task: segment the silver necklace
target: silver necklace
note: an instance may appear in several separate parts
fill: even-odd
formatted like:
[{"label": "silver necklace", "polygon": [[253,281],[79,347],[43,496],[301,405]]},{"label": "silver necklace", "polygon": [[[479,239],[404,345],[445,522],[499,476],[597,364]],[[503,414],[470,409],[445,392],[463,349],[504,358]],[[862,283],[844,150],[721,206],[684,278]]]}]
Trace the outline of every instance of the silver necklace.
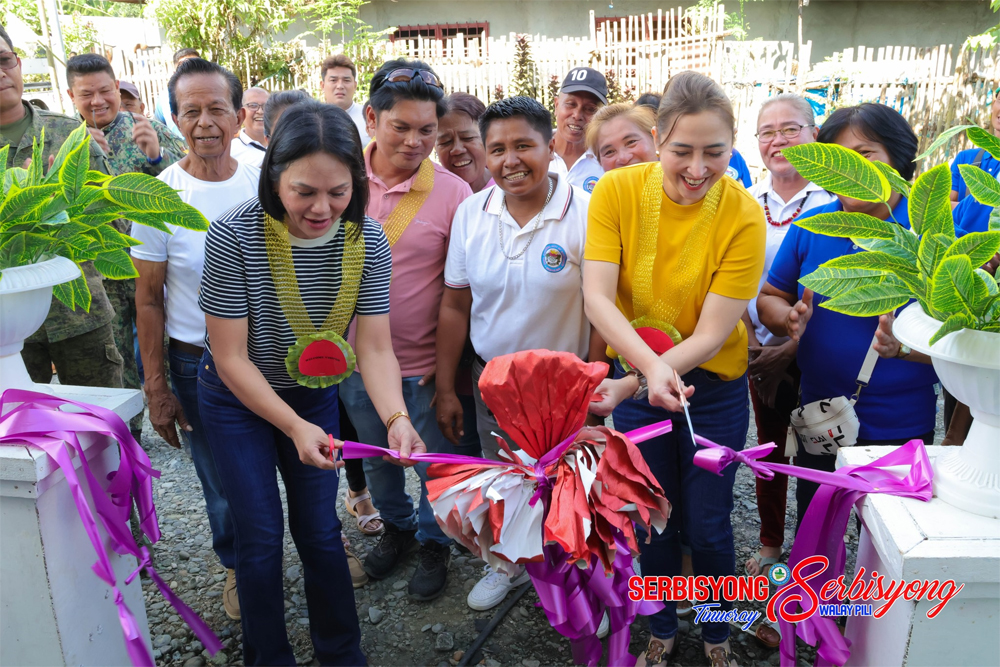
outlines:
[{"label": "silver necklace", "polygon": [[507,255],[505,248],[505,244],[503,230],[504,224],[502,221],[502,215],[506,208],[506,197],[502,198],[501,205],[500,214],[498,218],[498,227],[500,247],[501,251],[506,258],[511,261],[517,260],[526,252],[539,228],[544,212],[552,197],[554,192],[554,184],[552,178],[548,177],[549,187],[545,203],[535,218],[533,227],[528,240],[524,247],[514,256]]}]

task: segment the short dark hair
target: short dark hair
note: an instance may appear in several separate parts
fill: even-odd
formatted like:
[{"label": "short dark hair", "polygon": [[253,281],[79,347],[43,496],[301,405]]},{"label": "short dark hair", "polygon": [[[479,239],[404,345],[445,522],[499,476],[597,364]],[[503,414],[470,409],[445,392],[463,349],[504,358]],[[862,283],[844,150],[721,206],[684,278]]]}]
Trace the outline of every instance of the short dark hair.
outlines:
[{"label": "short dark hair", "polygon": [[276,92],[270,95],[267,100],[264,107],[264,133],[265,137],[270,137],[275,130],[278,119],[289,106],[309,101],[313,99],[303,90],[296,89],[294,90]]},{"label": "short dark hair", "polygon": [[635,102],[635,106],[646,106],[651,108],[655,111],[658,110],[661,99],[661,95],[652,92],[648,92],[641,95]]},{"label": "short dark hair", "polygon": [[374,75],[370,85],[369,101],[376,114],[390,109],[400,100],[430,101],[435,103],[437,118],[441,118],[447,111],[444,101],[444,93],[442,88],[428,85],[419,77],[414,77],[410,82],[387,82],[386,77],[393,71],[399,69],[406,69],[425,70],[434,73],[432,68],[427,64],[418,60],[408,60],[400,58],[384,63]]},{"label": "short dark hair", "polygon": [[230,99],[234,112],[238,112],[242,107],[243,88],[238,78],[227,69],[215,63],[199,58],[189,58],[180,64],[170,78],[168,84],[168,96],[171,113],[175,115],[179,112],[176,96],[176,87],[179,80],[186,76],[198,74],[214,74],[222,76],[226,82],[230,93]]},{"label": "short dark hair", "polygon": [[479,120],[479,126],[482,139],[485,145],[488,130],[493,121],[522,117],[532,128],[540,133],[547,144],[552,139],[552,121],[550,112],[539,102],[533,98],[521,96],[515,96],[496,101],[487,108]]},{"label": "short dark hair", "polygon": [[0,39],[2,39],[13,52],[14,47],[10,38],[8,34],[4,28],[2,24],[0,24]]},{"label": "short dark hair", "polygon": [[90,53],[70,57],[67,62],[66,69],[67,85],[72,87],[74,80],[79,76],[101,72],[104,72],[110,75],[113,80],[117,77],[110,63],[105,57],[98,54]]},{"label": "short dark hair", "polygon": [[324,60],[321,66],[321,78],[325,78],[326,72],[330,69],[341,67],[350,69],[352,76],[357,77],[357,72],[356,67],[352,60],[345,54],[337,54],[328,57]]},{"label": "short dark hair", "polygon": [[459,91],[449,95],[444,99],[448,113],[458,112],[463,113],[470,117],[472,121],[477,123],[486,110],[486,106],[475,96],[468,93]]},{"label": "short dark hair", "polygon": [[277,193],[277,184],[281,174],[291,163],[319,152],[329,154],[349,169],[352,181],[352,197],[341,217],[345,220],[357,223],[363,223],[369,195],[367,176],[361,141],[356,126],[348,113],[334,105],[321,104],[313,99],[291,105],[286,109],[271,138],[261,166],[258,196],[265,212],[280,221],[285,217],[286,210]]},{"label": "short dark hair", "polygon": [[173,56],[173,62],[175,66],[183,59],[191,57],[200,58],[200,54],[195,48],[182,48],[175,52]]},{"label": "short dark hair", "polygon": [[833,112],[822,125],[817,140],[821,143],[835,143],[836,139],[845,129],[850,128],[867,139],[881,145],[888,155],[891,164],[907,182],[912,179],[916,167],[915,162],[918,146],[918,139],[909,124],[900,113],[888,106],[876,103],[864,103],[860,105],[840,108]]}]

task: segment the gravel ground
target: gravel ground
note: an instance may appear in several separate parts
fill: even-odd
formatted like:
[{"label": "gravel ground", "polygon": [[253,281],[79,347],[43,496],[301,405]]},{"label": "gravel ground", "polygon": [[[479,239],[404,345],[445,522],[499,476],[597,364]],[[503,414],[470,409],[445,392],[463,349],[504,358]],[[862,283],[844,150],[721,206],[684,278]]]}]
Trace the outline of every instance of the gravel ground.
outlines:
[{"label": "gravel ground", "polygon": [[[216,631],[225,648],[211,658],[149,580],[143,582],[150,632],[157,664],[185,666],[243,664],[240,623],[229,620],[222,608],[221,595],[225,574],[211,547],[211,536],[199,484],[188,454],[171,448],[155,434],[147,420],[142,443],[162,477],[154,482],[154,496],[163,537],[154,550],[157,569],[186,602]],[[446,593],[430,603],[413,602],[406,597],[406,586],[415,564],[412,558],[392,576],[354,591],[362,631],[362,647],[372,665],[430,665],[454,667],[498,609],[474,613],[465,603],[466,594],[479,579],[483,562],[454,549]],[[572,664],[569,642],[549,626],[543,612],[534,606],[539,598],[530,589],[497,627],[470,664],[531,667]],[[301,564],[286,531],[284,568],[286,619],[290,640],[300,665],[313,662]],[[753,476],[744,465],[737,471],[733,519],[738,573],[758,544],[759,519],[756,509]],[[735,631],[733,645],[740,665],[764,667],[779,663],[778,649],[767,649],[749,634]],[[689,616],[681,622],[679,653],[672,664],[705,665],[699,627],[691,625]],[[340,501],[337,506],[353,551],[362,559],[378,539],[362,535]],[[632,653],[640,653],[648,636],[648,622],[640,616],[633,625]],[[791,479],[786,520],[786,549],[791,547],[794,525],[794,483]],[[858,538],[854,520],[848,530],[848,571],[852,573]],[[815,651],[799,642],[799,665],[811,665]],[[407,477],[410,494],[416,497],[417,477],[411,470]],[[756,444],[755,428],[751,418],[748,445]],[[346,492],[346,480],[340,484],[341,499]],[[942,437],[939,412],[937,441]],[[749,606],[763,611],[763,604]]]}]

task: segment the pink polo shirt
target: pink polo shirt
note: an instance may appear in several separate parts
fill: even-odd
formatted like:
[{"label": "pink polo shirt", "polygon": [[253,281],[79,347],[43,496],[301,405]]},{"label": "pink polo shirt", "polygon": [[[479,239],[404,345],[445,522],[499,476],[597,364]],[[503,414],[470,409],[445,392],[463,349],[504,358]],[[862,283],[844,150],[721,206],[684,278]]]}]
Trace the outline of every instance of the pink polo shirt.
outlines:
[{"label": "pink polo shirt", "polygon": [[[466,182],[434,163],[434,187],[421,208],[392,249],[392,278],[390,288],[390,324],[394,351],[404,377],[421,376],[431,370],[436,364],[435,337],[440,304],[444,289],[444,271],[451,231],[452,221],[459,204],[473,193]],[[414,182],[416,175],[390,189],[371,169],[371,154],[377,146],[372,142],[370,149],[365,151],[366,169],[369,181],[369,202],[366,212],[368,216],[383,224]]]}]

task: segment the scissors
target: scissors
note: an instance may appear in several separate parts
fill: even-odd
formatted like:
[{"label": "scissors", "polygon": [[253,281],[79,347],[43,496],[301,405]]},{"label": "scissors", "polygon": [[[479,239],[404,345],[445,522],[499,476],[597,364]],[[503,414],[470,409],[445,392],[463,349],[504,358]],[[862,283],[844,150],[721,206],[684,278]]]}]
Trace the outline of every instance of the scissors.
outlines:
[{"label": "scissors", "polygon": [[694,432],[689,410],[689,404],[684,393],[681,378],[675,369],[674,372],[674,376],[681,404],[683,408],[690,434],[693,442],[697,448],[697,444],[694,439]]}]

